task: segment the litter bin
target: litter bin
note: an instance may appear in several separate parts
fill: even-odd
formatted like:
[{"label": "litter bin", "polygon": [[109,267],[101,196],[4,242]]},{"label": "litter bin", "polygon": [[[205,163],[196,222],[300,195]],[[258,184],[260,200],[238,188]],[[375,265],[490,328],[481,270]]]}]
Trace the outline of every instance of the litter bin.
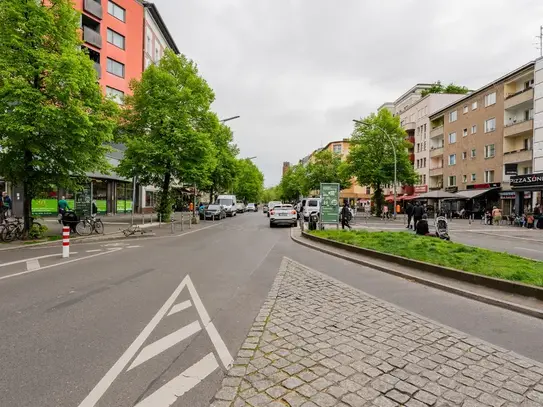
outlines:
[{"label": "litter bin", "polygon": [[314,213],[312,213],[309,218],[308,229],[311,230],[317,230],[318,218],[318,214]]}]

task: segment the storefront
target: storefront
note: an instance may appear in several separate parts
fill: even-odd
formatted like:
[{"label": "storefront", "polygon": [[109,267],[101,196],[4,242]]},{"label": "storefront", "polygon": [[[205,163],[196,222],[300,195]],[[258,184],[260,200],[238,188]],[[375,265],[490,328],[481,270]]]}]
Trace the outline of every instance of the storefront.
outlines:
[{"label": "storefront", "polygon": [[529,213],[533,210],[533,206],[537,204],[541,205],[541,196],[543,189],[543,173],[539,173],[537,174],[532,174],[512,176],[511,175],[510,182],[511,187],[515,194],[515,201],[514,206],[515,210],[518,214]]}]

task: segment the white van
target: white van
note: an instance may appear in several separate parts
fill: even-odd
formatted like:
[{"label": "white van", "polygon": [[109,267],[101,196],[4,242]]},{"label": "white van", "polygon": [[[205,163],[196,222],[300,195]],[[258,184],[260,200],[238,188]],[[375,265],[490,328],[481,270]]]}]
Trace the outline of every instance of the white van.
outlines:
[{"label": "white van", "polygon": [[225,208],[226,214],[226,215],[231,217],[236,216],[237,212],[237,203],[236,196],[234,195],[219,195],[215,203],[221,205]]},{"label": "white van", "polygon": [[306,221],[308,221],[311,213],[316,212],[320,215],[320,202],[321,202],[320,198],[306,198],[305,203],[303,210],[303,214],[305,222]]}]

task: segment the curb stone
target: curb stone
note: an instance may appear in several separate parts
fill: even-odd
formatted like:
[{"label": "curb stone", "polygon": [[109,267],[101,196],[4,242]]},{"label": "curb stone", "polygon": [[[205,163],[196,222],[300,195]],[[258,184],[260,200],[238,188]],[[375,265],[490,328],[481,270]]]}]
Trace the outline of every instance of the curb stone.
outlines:
[{"label": "curb stone", "polygon": [[507,301],[498,299],[481,294],[437,282],[389,268],[384,267],[380,265],[367,260],[358,259],[341,253],[314,245],[299,238],[294,236],[294,233],[291,229],[291,239],[296,243],[320,252],[367,267],[393,275],[451,293],[492,305],[537,318],[543,319],[543,310],[527,307]]},{"label": "curb stone", "polygon": [[283,258],[278,274],[267,297],[254,322],[231,367],[226,374],[221,387],[212,400],[210,407],[227,407],[231,406],[236,407],[241,406],[245,406],[245,402],[237,396],[243,385],[243,377],[247,374],[248,362],[253,359],[257,351],[260,340],[276,302],[280,287],[287,270],[288,259]]}]

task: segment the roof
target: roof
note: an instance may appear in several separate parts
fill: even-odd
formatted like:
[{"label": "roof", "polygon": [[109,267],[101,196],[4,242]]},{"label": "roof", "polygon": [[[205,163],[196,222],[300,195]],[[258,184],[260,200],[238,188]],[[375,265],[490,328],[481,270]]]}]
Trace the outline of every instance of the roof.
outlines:
[{"label": "roof", "polygon": [[166,40],[168,45],[176,54],[181,54],[173,38],[170,33],[159,12],[155,4],[149,2],[143,1],[143,5],[151,14],[151,15],[157,24],[160,30],[164,36]]},{"label": "roof", "polygon": [[444,112],[452,107],[462,104],[465,100],[477,95],[483,92],[499,83],[503,82],[508,79],[514,76],[531,67],[535,66],[535,61],[530,61],[529,63],[525,64],[518,68],[497,79],[470,93],[466,94],[466,96],[446,106],[440,110],[430,115],[430,119],[434,118],[443,114]]},{"label": "roof", "polygon": [[401,100],[405,98],[411,94],[414,94],[417,89],[425,89],[429,88],[434,85],[432,84],[422,83],[418,83],[407,91],[393,102],[386,102],[381,105],[377,110],[381,110],[382,108],[389,107],[395,108],[395,107]]},{"label": "roof", "polygon": [[337,140],[329,142],[323,147],[315,151],[319,151],[327,149],[330,145],[340,143],[350,143],[350,139],[349,138],[345,138],[341,140]]}]

